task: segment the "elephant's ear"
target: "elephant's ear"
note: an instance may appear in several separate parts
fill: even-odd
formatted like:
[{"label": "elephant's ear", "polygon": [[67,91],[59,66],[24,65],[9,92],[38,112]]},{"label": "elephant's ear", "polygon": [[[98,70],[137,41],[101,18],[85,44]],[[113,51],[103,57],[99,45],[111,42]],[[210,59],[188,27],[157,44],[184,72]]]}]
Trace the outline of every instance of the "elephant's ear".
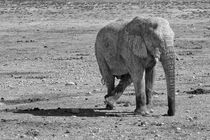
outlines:
[{"label": "elephant's ear", "polygon": [[135,55],[141,58],[146,58],[147,56],[147,50],[144,40],[140,37],[142,36],[136,35],[127,35],[127,38],[128,46],[132,51]]}]

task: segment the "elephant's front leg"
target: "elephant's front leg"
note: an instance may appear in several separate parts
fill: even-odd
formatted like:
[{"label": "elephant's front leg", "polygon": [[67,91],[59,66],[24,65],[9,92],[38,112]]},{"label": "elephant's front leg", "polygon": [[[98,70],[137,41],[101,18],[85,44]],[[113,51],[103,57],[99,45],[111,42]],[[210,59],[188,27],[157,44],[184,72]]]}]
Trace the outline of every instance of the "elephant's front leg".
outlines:
[{"label": "elephant's front leg", "polygon": [[142,68],[142,70],[138,71],[138,73],[135,73],[133,76],[133,81],[135,90],[136,98],[136,105],[135,114],[139,114],[144,116],[149,114],[147,110],[146,101],[145,86],[145,72]]},{"label": "elephant's front leg", "polygon": [[119,83],[115,88],[110,95],[112,96],[107,96],[105,99],[105,104],[106,102],[107,106],[109,106],[113,108],[114,108],[116,102],[120,97],[123,93],[127,86],[131,84],[132,81],[130,75],[128,74],[124,74],[126,75],[122,75],[121,78],[120,82]]},{"label": "elephant's front leg", "polygon": [[152,104],[152,98],[153,88],[155,76],[155,67],[149,67],[151,68],[147,68],[146,71],[145,77],[146,87],[146,101],[147,107],[151,114],[152,111],[153,113]]},{"label": "elephant's front leg", "polygon": [[105,97],[106,109],[111,110],[114,108],[114,105],[110,104],[109,105],[106,101],[106,99],[113,96],[114,95],[113,91],[115,87],[114,82],[115,84],[115,79],[113,75],[109,74],[106,78],[107,78],[106,82],[107,90],[107,95],[105,95],[104,99]]}]

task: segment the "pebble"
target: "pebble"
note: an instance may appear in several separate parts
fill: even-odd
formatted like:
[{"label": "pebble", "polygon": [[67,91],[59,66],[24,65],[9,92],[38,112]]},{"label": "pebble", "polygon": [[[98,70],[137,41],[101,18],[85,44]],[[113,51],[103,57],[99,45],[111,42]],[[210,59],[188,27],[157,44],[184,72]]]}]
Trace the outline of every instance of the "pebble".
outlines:
[{"label": "pebble", "polygon": [[92,95],[92,92],[88,92],[88,93],[85,94],[87,95]]},{"label": "pebble", "polygon": [[209,30],[210,30],[210,26],[205,27]]},{"label": "pebble", "polygon": [[66,81],[65,86],[76,85],[76,83],[74,82],[67,82]]},{"label": "pebble", "polygon": [[188,113],[191,111],[189,110],[184,111],[187,113]]},{"label": "pebble", "polygon": [[192,121],[193,121],[193,119],[190,115],[189,117],[188,115],[187,120]]},{"label": "pebble", "polygon": [[181,128],[180,127],[176,127],[175,129],[176,133],[180,133],[181,132]]},{"label": "pebble", "polygon": [[199,83],[198,86],[202,86],[202,83]]},{"label": "pebble", "polygon": [[149,124],[147,123],[149,122],[144,121],[139,124],[137,125],[139,126],[143,126],[144,127]]},{"label": "pebble", "polygon": [[196,96],[194,95],[190,95],[189,98],[194,98]]},{"label": "pebble", "polygon": [[101,89],[95,89],[91,92],[96,93],[101,91]]},{"label": "pebble", "polygon": [[160,137],[160,135],[158,134],[156,134],[155,137]]}]

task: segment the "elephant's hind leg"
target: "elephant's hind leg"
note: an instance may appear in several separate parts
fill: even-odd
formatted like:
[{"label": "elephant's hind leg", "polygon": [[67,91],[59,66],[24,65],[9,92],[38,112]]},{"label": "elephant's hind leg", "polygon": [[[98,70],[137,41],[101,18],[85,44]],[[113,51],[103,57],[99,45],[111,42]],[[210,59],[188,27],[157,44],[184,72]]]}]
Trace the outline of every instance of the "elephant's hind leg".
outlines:
[{"label": "elephant's hind leg", "polygon": [[[105,95],[105,100],[108,97],[113,95],[113,94],[112,90],[113,91],[115,87],[114,82],[115,84],[115,78],[112,74],[108,65],[104,58],[102,56],[98,56],[100,57],[97,57],[97,59],[99,67],[100,72],[104,81],[106,86],[107,86],[107,95]],[[106,108],[110,110],[111,109],[113,109],[113,107],[107,104]]]},{"label": "elephant's hind leg", "polygon": [[123,75],[121,76],[119,84],[118,84],[112,92],[112,96],[110,96],[106,98],[105,98],[107,105],[114,107],[115,104],[117,100],[117,98],[118,100],[123,93],[127,86],[131,84],[132,80],[131,81],[131,76],[128,74]]}]

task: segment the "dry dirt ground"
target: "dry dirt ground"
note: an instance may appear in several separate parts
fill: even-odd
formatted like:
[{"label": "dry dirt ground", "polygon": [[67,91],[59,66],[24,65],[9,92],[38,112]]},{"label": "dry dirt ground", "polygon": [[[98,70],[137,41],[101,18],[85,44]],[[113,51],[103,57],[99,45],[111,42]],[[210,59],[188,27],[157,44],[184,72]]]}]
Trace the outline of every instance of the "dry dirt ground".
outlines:
[{"label": "dry dirt ground", "polygon": [[[210,0],[136,0],[131,1],[127,0],[22,0],[1,0],[0,5],[0,122],[0,140],[15,140],[19,139],[28,140],[32,139],[41,140],[60,140],[64,139],[75,140],[125,140],[142,139],[147,140],[160,139],[167,140],[169,139],[210,140],[210,96],[209,92],[210,86]],[[106,92],[105,86],[101,84],[100,76],[94,53],[94,44],[96,35],[100,28],[110,22],[120,18],[131,20],[135,15],[152,16],[158,16],[163,17],[169,20],[176,35],[175,42],[175,47],[177,55],[176,68],[176,115],[173,117],[163,116],[167,111],[167,107],[165,77],[161,65],[158,63],[154,97],[154,113],[147,117],[137,116],[133,114],[135,107],[135,97],[132,85],[128,87],[124,94],[117,103],[117,108],[111,111],[105,110],[104,99]]]}]

